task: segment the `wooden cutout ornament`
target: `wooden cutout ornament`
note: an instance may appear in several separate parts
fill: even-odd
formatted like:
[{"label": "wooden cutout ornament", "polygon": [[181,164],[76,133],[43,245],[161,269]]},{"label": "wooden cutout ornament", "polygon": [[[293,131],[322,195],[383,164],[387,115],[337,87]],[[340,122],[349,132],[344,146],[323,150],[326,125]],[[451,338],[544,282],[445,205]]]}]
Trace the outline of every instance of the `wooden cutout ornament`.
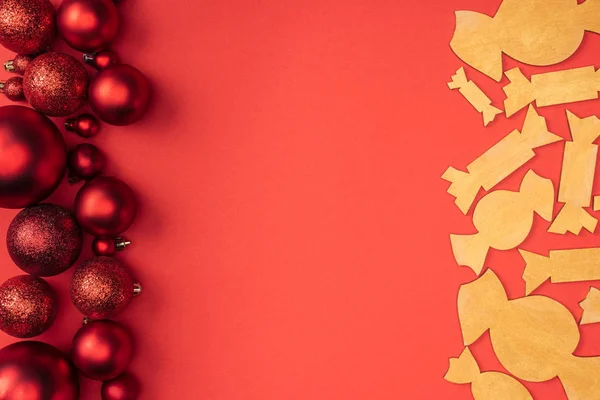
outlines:
[{"label": "wooden cutout ornament", "polygon": [[595,196],[594,199],[593,206],[593,210],[596,211],[600,211],[600,196]]},{"label": "wooden cutout ornament", "polygon": [[567,111],[568,120],[573,140],[565,143],[563,163],[558,198],[559,202],[565,203],[552,224],[548,231],[552,233],[563,234],[569,232],[578,235],[583,227],[593,234],[597,224],[597,219],[590,215],[584,208],[590,206],[599,145],[593,143],[600,135],[600,120],[595,116],[588,117],[582,119]]},{"label": "wooden cutout ornament", "polygon": [[487,15],[472,11],[456,11],[456,28],[450,45],[455,54],[467,64],[499,82],[502,77],[502,52],[518,61],[531,65],[546,66],[560,63],[575,53],[581,44],[585,31],[600,33],[600,0],[588,0],[579,6],[577,0],[504,0],[493,18]]},{"label": "wooden cutout ornament", "polygon": [[466,347],[462,354],[457,358],[450,359],[450,366],[444,378],[446,380],[452,383],[459,384],[471,384],[471,390],[475,400],[533,400],[533,398],[527,389],[517,380],[506,374],[498,372],[481,372],[476,361],[468,347]]},{"label": "wooden cutout ornament", "polygon": [[580,342],[580,334],[577,322],[567,308],[553,299],[543,296],[531,296],[512,300],[508,299],[503,285],[493,271],[488,270],[476,281],[460,286],[458,298],[458,309],[461,328],[465,346],[471,345],[488,330],[493,349],[500,363],[506,370],[517,378],[531,382],[544,382],[558,377],[564,387],[568,400],[591,400],[600,399],[600,380],[597,375],[600,370],[600,357],[579,357],[572,354]]},{"label": "wooden cutout ornament", "polygon": [[476,207],[473,216],[473,223],[479,233],[468,235],[462,235],[454,234],[450,235],[452,249],[458,265],[470,267],[478,276],[482,271],[487,254],[490,247],[499,250],[508,250],[516,247],[524,241],[532,228],[534,213],[538,213],[544,220],[550,221],[553,213],[554,197],[554,189],[552,181],[539,176],[530,169],[525,176],[521,184],[519,192],[502,190],[491,192],[482,199]]},{"label": "wooden cutout ornament", "polygon": [[600,290],[594,287],[591,287],[585,300],[579,303],[579,304],[583,310],[582,319],[581,317],[580,325],[596,323],[600,322]]},{"label": "wooden cutout ornament", "polygon": [[481,187],[487,192],[535,156],[533,149],[563,140],[562,138],[548,131],[545,118],[539,116],[534,107],[530,106],[521,132],[515,130],[510,133],[466,167],[467,173],[451,167],[448,168],[441,178],[452,183],[447,192],[456,197],[455,203],[464,214],[468,213]]},{"label": "wooden cutout ornament", "polygon": [[448,83],[448,87],[453,90],[458,89],[465,99],[483,116],[484,126],[486,126],[495,119],[496,115],[501,114],[503,111],[491,105],[491,101],[487,95],[472,81],[467,80],[464,68],[461,67],[452,78],[451,82]]}]

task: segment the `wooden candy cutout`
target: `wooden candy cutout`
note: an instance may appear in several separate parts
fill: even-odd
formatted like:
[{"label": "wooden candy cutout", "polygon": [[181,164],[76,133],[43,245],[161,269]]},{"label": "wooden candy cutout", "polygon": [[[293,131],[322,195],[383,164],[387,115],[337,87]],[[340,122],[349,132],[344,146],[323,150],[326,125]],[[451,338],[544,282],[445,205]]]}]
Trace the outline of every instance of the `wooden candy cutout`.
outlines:
[{"label": "wooden candy cutout", "polygon": [[504,0],[493,18],[487,15],[472,11],[456,11],[456,27],[450,46],[458,57],[469,65],[497,81],[502,79],[502,52],[516,60],[531,65],[544,66],[557,64],[567,59],[580,47],[585,30],[600,33],[600,20],[596,16],[600,14],[600,0],[588,0],[579,6],[576,0]]},{"label": "wooden candy cutout", "polygon": [[452,81],[448,83],[448,87],[453,90],[458,89],[463,96],[478,112],[482,114],[484,122],[484,126],[486,126],[495,119],[495,116],[502,113],[503,111],[491,105],[491,101],[487,95],[472,81],[468,81],[465,72],[464,68],[461,67],[454,76],[451,77]]},{"label": "wooden candy cutout", "polygon": [[593,206],[593,210],[596,211],[600,211],[600,196],[595,196],[594,199]]},{"label": "wooden candy cutout", "polygon": [[471,388],[473,396],[475,400],[534,400],[529,392],[520,382],[506,374],[498,372],[485,372],[481,373],[478,364],[467,346],[462,354],[457,358],[450,359],[450,366],[444,378],[447,381],[457,384],[472,384]]},{"label": "wooden candy cutout", "polygon": [[590,206],[598,151],[598,146],[592,143],[600,136],[600,121],[595,115],[582,119],[567,111],[568,120],[573,140],[565,143],[564,155],[561,176],[558,199],[565,204],[558,214],[548,231],[554,233],[563,234],[570,232],[578,235],[583,227],[593,234],[598,221],[583,208]]},{"label": "wooden candy cutout", "polygon": [[600,357],[579,357],[572,355],[579,343],[580,335],[577,323],[568,309],[558,302],[550,298],[542,296],[531,296],[513,300],[509,300],[502,284],[493,271],[488,270],[476,281],[464,285],[459,289],[458,304],[459,318],[465,346],[469,346],[488,330],[493,348],[499,361],[511,374],[520,379],[532,382],[543,382],[558,377],[563,385],[569,400],[600,399],[600,379],[596,376],[600,368]]},{"label": "wooden candy cutout", "polygon": [[579,303],[583,311],[582,317],[580,323],[582,325],[596,323],[600,322],[600,290],[594,287],[591,287],[585,300]]},{"label": "wooden candy cutout", "polygon": [[483,154],[468,165],[466,173],[449,166],[441,178],[451,182],[448,192],[456,197],[455,203],[464,214],[468,213],[481,187],[487,192],[535,156],[533,149],[563,140],[562,138],[548,131],[545,119],[538,115],[534,107],[530,106],[521,132],[515,129]]},{"label": "wooden candy cutout", "polygon": [[508,250],[516,247],[524,241],[532,228],[534,213],[536,213],[549,222],[552,218],[554,199],[554,188],[551,180],[539,176],[530,170],[525,176],[521,184],[519,192],[515,192],[502,190],[489,193],[478,204],[474,211],[473,222],[479,233],[468,235],[450,234],[453,253],[458,264],[470,267],[476,274],[480,274],[483,268],[486,256],[490,247],[499,250]]}]

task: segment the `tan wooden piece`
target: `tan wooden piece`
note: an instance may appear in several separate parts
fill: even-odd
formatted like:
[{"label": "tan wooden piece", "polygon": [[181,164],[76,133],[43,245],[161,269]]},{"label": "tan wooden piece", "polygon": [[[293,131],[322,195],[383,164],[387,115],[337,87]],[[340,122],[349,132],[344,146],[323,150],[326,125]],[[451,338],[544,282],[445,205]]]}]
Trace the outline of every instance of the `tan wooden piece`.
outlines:
[{"label": "tan wooden piece", "polygon": [[491,101],[487,95],[472,81],[467,80],[464,68],[461,67],[452,78],[451,82],[448,83],[448,87],[453,90],[458,89],[465,99],[483,116],[484,126],[486,126],[495,119],[496,115],[501,114],[503,111],[491,105]]},{"label": "tan wooden piece", "polygon": [[593,206],[593,210],[596,211],[600,211],[600,196],[595,196],[594,199]]},{"label": "tan wooden piece", "polygon": [[585,300],[579,303],[583,311],[582,317],[580,323],[582,325],[596,323],[600,322],[600,290],[594,287],[591,287]]}]

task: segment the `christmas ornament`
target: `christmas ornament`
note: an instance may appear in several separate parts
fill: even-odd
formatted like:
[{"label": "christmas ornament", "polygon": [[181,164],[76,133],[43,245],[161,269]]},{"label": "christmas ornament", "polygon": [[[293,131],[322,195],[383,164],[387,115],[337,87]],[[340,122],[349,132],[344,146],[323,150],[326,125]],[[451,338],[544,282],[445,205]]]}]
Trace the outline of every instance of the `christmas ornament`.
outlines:
[{"label": "christmas ornament", "polygon": [[4,81],[0,81],[0,93],[4,94],[9,99],[13,101],[20,101],[25,100],[23,89],[23,79],[20,77],[13,77]]},{"label": "christmas ornament", "polygon": [[12,336],[20,338],[28,338],[37,336],[44,332],[51,326],[55,319],[57,311],[57,302],[53,291],[50,285],[40,278],[28,275],[20,275],[12,278],[0,285],[0,330]]},{"label": "christmas ornament", "polygon": [[111,177],[99,177],[85,184],[78,193],[75,200],[75,213],[78,221],[85,230],[97,237],[113,237],[125,231],[132,223],[135,218],[137,210],[137,201],[130,187],[121,180]]},{"label": "christmas ornament", "polygon": [[0,208],[20,208],[37,203],[52,193],[58,185],[65,171],[66,163],[66,154],[64,140],[58,129],[49,119],[29,108],[18,106],[5,106],[0,108]]},{"label": "christmas ornament", "polygon": [[25,54],[17,54],[13,60],[9,60],[4,63],[4,67],[7,72],[17,73],[15,74],[23,75],[27,66],[37,55]]},{"label": "christmas ornament", "polygon": [[88,93],[90,105],[100,119],[110,124],[120,126],[132,124],[143,116],[149,106],[151,95],[150,85],[146,77],[137,69],[129,65],[119,64],[108,67],[97,74],[91,83]]},{"label": "christmas ornament", "polygon": [[33,108],[49,116],[67,116],[75,112],[85,103],[88,84],[88,75],[83,65],[73,57],[62,53],[51,52],[40,55],[30,62],[24,73],[23,82],[25,96]]},{"label": "christmas ornament", "polygon": [[84,52],[91,52],[103,49],[115,39],[118,33],[119,27],[119,17],[115,4],[110,0],[64,0],[58,9],[57,14],[57,24],[59,33],[70,46],[75,49]]},{"label": "christmas ornament", "polygon": [[71,300],[78,310],[87,317],[94,318],[109,318],[118,314],[127,307],[133,296],[141,292],[141,285],[133,280],[130,274],[117,259],[108,257],[95,257],[86,261],[76,268],[71,283]]},{"label": "christmas ornament", "polygon": [[85,138],[89,138],[93,137],[97,135],[99,131],[99,124],[97,118],[90,114],[82,114],[75,118],[67,119],[65,123],[65,130],[75,133],[81,137]]},{"label": "christmas ornament", "polygon": [[92,244],[92,249],[94,253],[98,256],[106,256],[113,257],[116,253],[116,252],[124,250],[131,242],[121,237],[113,238],[95,238]]},{"label": "christmas ornament", "polygon": [[67,164],[69,171],[69,177],[71,182],[75,182],[81,180],[89,180],[98,176],[102,171],[105,165],[106,161],[104,154],[95,146],[91,144],[83,143],[85,144],[79,144],[68,153]]},{"label": "christmas ornament", "polygon": [[118,63],[118,58],[116,54],[110,50],[102,50],[96,53],[89,53],[83,54],[83,61],[87,64],[98,70],[102,70],[110,66],[114,65]]},{"label": "christmas ornament", "polygon": [[18,53],[30,54],[40,52],[49,46],[54,37],[55,33],[54,6],[47,0],[2,0],[0,3],[0,44],[9,50]]},{"label": "christmas ornament", "polygon": [[136,378],[132,375],[128,373],[125,373],[109,381],[104,382],[101,389],[102,400],[137,400],[140,393],[140,387]]},{"label": "christmas ornament", "polygon": [[70,268],[79,256],[82,248],[83,238],[82,231],[73,214],[60,206],[52,204],[38,204],[24,209],[15,216],[8,229],[6,242],[9,254],[16,265],[27,273],[38,276],[52,276],[60,274]]},{"label": "christmas ornament", "polygon": [[23,341],[6,346],[0,350],[0,398],[7,400],[79,400],[79,385],[77,373],[75,369],[59,350],[48,344],[36,341]]},{"label": "christmas ornament", "polygon": [[130,334],[122,325],[110,320],[98,320],[85,323],[74,336],[72,347],[72,360],[76,367],[88,378],[105,381],[113,379],[125,371],[131,360],[133,352],[133,340]]}]

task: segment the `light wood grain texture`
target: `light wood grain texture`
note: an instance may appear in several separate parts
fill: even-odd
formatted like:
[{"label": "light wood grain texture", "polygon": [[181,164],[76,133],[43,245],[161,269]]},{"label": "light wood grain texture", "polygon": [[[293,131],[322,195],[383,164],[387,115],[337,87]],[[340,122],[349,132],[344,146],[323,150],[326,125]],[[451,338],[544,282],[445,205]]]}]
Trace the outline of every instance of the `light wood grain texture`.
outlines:
[{"label": "light wood grain texture", "polygon": [[583,310],[582,319],[581,317],[580,325],[596,323],[600,322],[600,292],[597,288],[591,287],[585,299],[581,302],[579,304]]},{"label": "light wood grain texture", "polygon": [[596,211],[600,211],[600,196],[595,196],[594,199],[593,206],[593,210]]},{"label": "light wood grain texture", "polygon": [[484,126],[486,126],[495,119],[495,116],[502,113],[503,111],[491,105],[491,101],[487,95],[472,81],[467,80],[464,68],[461,67],[451,79],[451,82],[448,83],[448,87],[453,90],[458,89],[465,99],[483,116]]},{"label": "light wood grain texture", "polygon": [[545,119],[538,115],[534,107],[530,106],[521,132],[514,130],[468,165],[465,172],[449,167],[441,177],[445,180],[452,182],[447,192],[456,197],[455,204],[465,215],[469,211],[480,189],[488,191],[530,160],[536,155],[533,149],[563,140],[562,138],[548,131]]},{"label": "light wood grain texture", "polygon": [[456,260],[459,265],[470,267],[476,274],[480,274],[483,268],[486,256],[490,247],[499,250],[508,250],[516,247],[524,241],[532,228],[534,213],[538,214],[547,221],[551,220],[553,212],[554,196],[554,188],[551,180],[539,176],[530,170],[525,176],[521,184],[520,191],[516,192],[502,190],[489,193],[476,206],[473,217],[473,224],[479,233],[468,235],[450,234],[452,249]]},{"label": "light wood grain texture", "polygon": [[526,64],[542,66],[557,64],[567,59],[580,47],[585,31],[600,32],[600,0],[588,0],[580,6],[576,0],[504,0],[493,18],[487,15],[472,11],[456,11],[456,28],[450,45],[457,56],[469,65],[497,81],[502,78],[502,53]]}]

